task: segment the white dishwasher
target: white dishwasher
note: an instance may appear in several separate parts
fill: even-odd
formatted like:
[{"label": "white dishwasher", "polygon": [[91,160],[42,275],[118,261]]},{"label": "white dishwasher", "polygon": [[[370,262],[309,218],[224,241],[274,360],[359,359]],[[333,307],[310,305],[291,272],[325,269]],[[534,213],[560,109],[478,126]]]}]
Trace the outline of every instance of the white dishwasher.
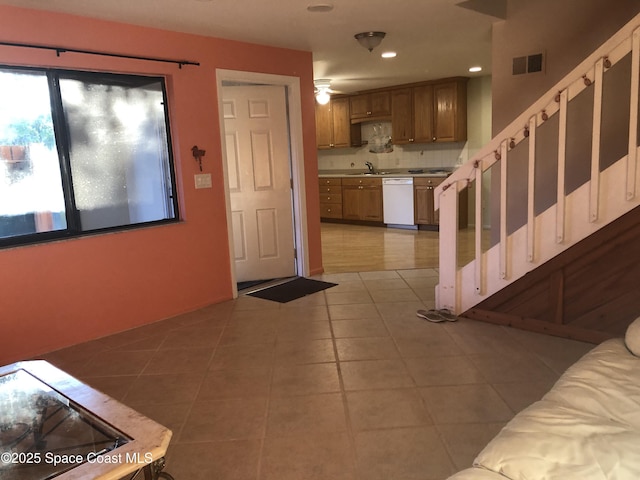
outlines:
[{"label": "white dishwasher", "polygon": [[413,177],[393,177],[382,179],[383,195],[383,222],[389,226],[396,226],[402,228],[409,226],[415,228],[414,211],[414,202],[413,181]]}]

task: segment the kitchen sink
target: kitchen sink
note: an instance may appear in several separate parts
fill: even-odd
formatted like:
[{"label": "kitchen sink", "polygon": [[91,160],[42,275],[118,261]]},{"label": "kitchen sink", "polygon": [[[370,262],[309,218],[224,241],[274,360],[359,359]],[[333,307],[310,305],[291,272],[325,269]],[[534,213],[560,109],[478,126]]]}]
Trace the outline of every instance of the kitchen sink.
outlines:
[{"label": "kitchen sink", "polygon": [[355,176],[363,176],[382,175],[387,175],[391,174],[391,172],[381,171],[382,172],[368,173],[370,172],[362,173],[352,173],[348,175]]}]

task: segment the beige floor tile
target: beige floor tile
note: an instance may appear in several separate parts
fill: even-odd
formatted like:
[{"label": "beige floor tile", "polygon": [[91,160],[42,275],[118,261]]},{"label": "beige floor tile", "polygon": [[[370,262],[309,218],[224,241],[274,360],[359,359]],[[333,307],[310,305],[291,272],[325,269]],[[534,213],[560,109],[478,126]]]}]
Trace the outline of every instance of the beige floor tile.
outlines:
[{"label": "beige floor tile", "polygon": [[415,268],[417,269],[401,270],[397,271],[400,276],[405,279],[419,278],[432,277],[438,277],[438,271],[433,268]]},{"label": "beige floor tile", "polygon": [[267,300],[247,295],[241,295],[235,300],[235,304],[233,310],[234,315],[237,311],[255,310],[276,310],[281,308],[281,304]]},{"label": "beige floor tile", "polygon": [[299,307],[301,306],[292,306],[290,303],[280,310],[279,322],[290,320],[305,321],[305,322],[320,321],[328,321],[329,319],[328,310],[326,306],[327,305]]},{"label": "beige floor tile", "polygon": [[260,480],[356,480],[353,456],[346,433],[307,436],[281,437],[269,437],[265,440],[262,458]]},{"label": "beige floor tile", "polygon": [[220,346],[216,349],[210,364],[210,369],[215,370],[261,367],[269,367],[273,365],[275,356],[275,343],[263,343],[261,344],[242,344],[226,345]]},{"label": "beige floor tile", "polygon": [[371,295],[375,303],[384,303],[407,302],[416,302],[420,300],[414,291],[409,288],[404,288],[402,289],[374,290],[370,292]]},{"label": "beige floor tile", "polygon": [[281,304],[281,310],[287,311],[285,310],[292,308],[303,308],[307,307],[311,308],[325,306],[327,302],[326,303],[326,299],[325,290],[298,298],[283,304]]},{"label": "beige floor tile", "polygon": [[[590,345],[463,319],[454,323],[435,324],[416,317],[416,310],[433,308],[437,272],[437,232],[396,232],[378,227],[374,243],[365,247],[360,273],[338,273],[347,264],[325,263],[328,273],[314,277],[339,285],[285,304],[246,296],[45,355],[49,360],[101,390],[171,429],[175,433],[167,455],[167,471],[177,478],[229,480],[413,480],[441,480],[457,469],[468,467],[476,454],[514,413],[541,397],[562,370],[590,349]],[[396,271],[386,271],[388,259],[414,250],[415,262]],[[398,246],[389,256],[382,250],[390,235]],[[351,237],[344,237],[337,245],[355,245]],[[358,234],[372,232],[369,227],[357,227]]]},{"label": "beige floor tile", "polygon": [[319,364],[297,365],[293,366],[285,365],[277,365],[274,370],[272,388],[272,395],[277,396],[306,395],[321,393],[340,392],[340,385],[336,363],[328,363],[326,364]]},{"label": "beige floor tile", "polygon": [[529,332],[511,328],[505,330],[508,334],[535,354],[544,363],[558,374],[563,372],[580,358],[594,347],[594,345],[567,339]]},{"label": "beige floor tile", "polygon": [[236,322],[226,327],[220,338],[220,345],[254,344],[269,343],[276,342],[277,322],[262,322],[258,321],[248,321]]},{"label": "beige floor tile", "polygon": [[434,427],[420,427],[356,433],[356,446],[358,471],[360,478],[370,480],[388,480],[392,479],[413,480],[441,480],[454,472],[454,467]]},{"label": "beige floor tile", "polygon": [[338,353],[338,357],[341,361],[362,360],[387,359],[400,357],[398,351],[393,341],[390,337],[366,337],[364,338],[338,338],[336,341],[336,348]]},{"label": "beige floor tile", "polygon": [[536,401],[540,400],[551,388],[554,382],[527,382],[520,383],[493,384],[493,387],[512,410],[517,413],[530,405]]},{"label": "beige floor tile", "polygon": [[462,355],[462,351],[445,330],[440,328],[434,328],[430,330],[428,336],[413,337],[403,336],[402,330],[395,327],[392,331],[396,345],[403,358],[432,357],[438,357]]},{"label": "beige floor tile", "polygon": [[187,326],[173,330],[171,330],[160,347],[161,350],[185,348],[212,348],[217,344],[224,329],[218,326],[196,325],[191,326]]},{"label": "beige floor tile", "polygon": [[491,383],[534,382],[545,382],[551,385],[559,376],[534,356],[524,353],[519,355],[513,354],[473,354],[468,356],[471,360],[482,372],[487,381]]},{"label": "beige floor tile", "polygon": [[282,321],[278,324],[277,331],[277,342],[286,341],[321,339],[331,339],[331,327],[329,321],[303,321],[297,319]]},{"label": "beige floor tile", "polygon": [[345,390],[349,391],[354,390],[386,389],[412,387],[415,385],[404,364],[401,360],[367,360],[369,361],[340,362],[341,371]]},{"label": "beige floor tile", "polygon": [[172,431],[173,435],[171,443],[176,443],[183,425],[191,408],[192,405],[189,401],[188,403],[168,404],[155,404],[151,405],[147,404],[138,406],[136,410],[160,424],[168,428]]},{"label": "beige floor tile", "polygon": [[341,282],[336,286],[331,288],[332,293],[359,292],[367,291],[367,288],[362,280],[358,279],[357,281]]},{"label": "beige floor tile", "polygon": [[96,355],[86,364],[84,369],[79,368],[78,371],[83,371],[82,378],[89,378],[95,376],[107,376],[130,375],[140,374],[145,368],[155,352],[149,351],[119,352],[116,354],[110,351],[105,352],[101,352]]},{"label": "beige floor tile", "polygon": [[206,372],[214,352],[213,348],[183,348],[181,349],[161,350],[156,352],[146,366],[143,372],[144,374],[183,373]]},{"label": "beige floor tile", "polygon": [[[443,332],[446,333],[442,323],[436,323],[430,322],[416,316],[416,309],[409,313],[405,313],[404,316],[394,317],[390,319],[385,318],[384,322],[392,336],[396,337],[431,338],[435,335],[441,336]],[[420,309],[426,308],[420,304]]]},{"label": "beige floor tile", "polygon": [[379,318],[378,310],[374,304],[354,304],[352,305],[333,305],[329,306],[329,315],[331,320],[337,320],[371,318]]},{"label": "beige floor tile", "polygon": [[275,397],[270,401],[267,426],[267,435],[278,437],[294,435],[311,435],[344,432],[348,431],[343,399],[341,393],[331,393],[306,396],[282,397]]},{"label": "beige floor tile", "polygon": [[411,426],[428,425],[432,423],[424,407],[422,398],[416,389],[396,389],[394,390],[379,390],[347,393],[347,400],[351,421],[355,431],[359,431]]},{"label": "beige floor tile", "polygon": [[244,440],[242,441],[216,442],[207,442],[191,444],[177,444],[170,446],[165,471],[177,479],[202,480],[256,480],[260,455],[261,441],[257,440]]},{"label": "beige floor tile", "polygon": [[343,282],[360,282],[361,278],[357,272],[347,272],[345,273],[340,273],[324,274],[320,275],[318,279],[329,282],[333,283],[337,283],[339,284]]},{"label": "beige floor tile", "polygon": [[210,371],[205,377],[202,383],[198,396],[198,401],[204,401],[228,398],[241,397],[263,397],[269,394],[270,385],[272,370],[270,366],[264,367],[250,367]]},{"label": "beige floor tile", "polygon": [[276,346],[276,363],[281,364],[296,365],[305,364],[335,362],[336,360],[334,349],[333,341],[329,339],[322,339],[320,340],[306,340],[278,342]]},{"label": "beige floor tile", "polygon": [[373,319],[357,319],[332,321],[331,323],[333,331],[333,335],[337,338],[362,337],[377,337],[388,336],[389,333],[385,325],[381,320],[375,318]]},{"label": "beige floor tile", "polygon": [[375,279],[362,280],[364,284],[369,291],[386,290],[391,289],[396,290],[401,289],[405,289],[409,288],[407,283],[401,278],[379,278]]},{"label": "beige floor tile", "polygon": [[184,374],[143,375],[139,376],[133,383],[124,398],[124,403],[131,406],[142,405],[169,404],[189,403],[196,399],[195,398],[203,378],[203,375],[193,374]]},{"label": "beige floor tile", "polygon": [[359,304],[374,303],[368,291],[352,291],[350,292],[326,292],[327,305],[338,305]]},{"label": "beige floor tile", "polygon": [[427,410],[436,424],[479,423],[506,422],[513,417],[513,412],[489,384],[425,387],[420,389],[421,394],[426,403]]},{"label": "beige floor tile", "polygon": [[252,398],[237,398],[222,400],[202,402],[195,402],[180,434],[177,441],[181,443],[229,440],[258,439],[263,437],[266,420],[267,397],[254,397]]},{"label": "beige floor tile", "polygon": [[138,376],[136,374],[131,376],[117,376],[95,377],[88,378],[85,382],[92,387],[121,402],[128,392],[131,386]]},{"label": "beige floor tile", "polygon": [[446,356],[444,357],[432,357],[410,358],[405,360],[407,368],[417,385],[422,386],[447,385],[458,385],[484,383],[485,379],[481,373],[466,356]]},{"label": "beige floor tile", "polygon": [[141,340],[137,340],[130,343],[126,343],[120,346],[113,349],[113,351],[140,351],[157,350],[164,341],[168,333],[163,334],[155,335],[148,337]]},{"label": "beige floor tile", "polygon": [[371,271],[359,272],[360,277],[364,280],[392,279],[400,278],[400,275],[394,270],[381,270],[379,271]]},{"label": "beige floor tile", "polygon": [[450,455],[457,470],[461,470],[471,466],[475,458],[491,439],[497,435],[504,425],[504,423],[482,423],[480,424],[458,424],[438,425],[437,429],[440,433],[446,448]]}]

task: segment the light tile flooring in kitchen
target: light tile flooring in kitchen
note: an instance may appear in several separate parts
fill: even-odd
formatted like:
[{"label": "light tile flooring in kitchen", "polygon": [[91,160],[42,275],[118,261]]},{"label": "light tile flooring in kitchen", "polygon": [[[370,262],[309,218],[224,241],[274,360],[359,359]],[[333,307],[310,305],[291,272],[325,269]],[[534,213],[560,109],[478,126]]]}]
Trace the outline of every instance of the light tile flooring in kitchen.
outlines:
[{"label": "light tile flooring in kitchen", "polygon": [[319,278],[339,285],[284,305],[248,296],[49,354],[45,358],[88,383],[174,430],[165,469],[179,480],[439,480],[470,465],[477,453],[517,411],[542,396],[565,368],[590,349],[592,345],[466,320],[436,324],[416,318],[416,309],[433,307],[433,291],[438,271],[428,268],[326,274]]}]

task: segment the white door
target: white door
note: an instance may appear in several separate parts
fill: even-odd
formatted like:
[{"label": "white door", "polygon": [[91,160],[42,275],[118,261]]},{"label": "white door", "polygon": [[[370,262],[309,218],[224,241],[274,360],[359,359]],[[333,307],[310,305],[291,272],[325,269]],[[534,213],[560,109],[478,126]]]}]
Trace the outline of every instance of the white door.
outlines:
[{"label": "white door", "polygon": [[291,183],[291,168],[285,96],[285,89],[281,86],[234,86],[223,88],[223,109],[227,164],[231,210],[236,277],[237,282],[288,277],[296,274]]}]

